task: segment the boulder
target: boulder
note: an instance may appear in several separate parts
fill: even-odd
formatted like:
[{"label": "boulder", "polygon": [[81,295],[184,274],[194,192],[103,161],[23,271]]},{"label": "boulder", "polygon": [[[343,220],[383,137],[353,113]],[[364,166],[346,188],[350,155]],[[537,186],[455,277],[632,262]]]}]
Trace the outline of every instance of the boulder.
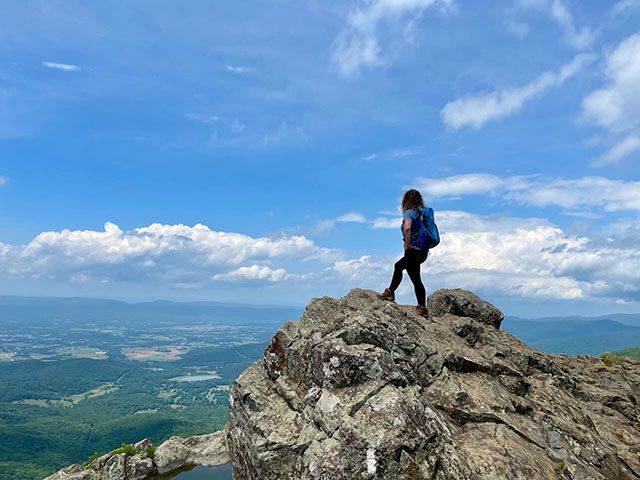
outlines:
[{"label": "boulder", "polygon": [[223,430],[209,434],[189,437],[185,439],[180,437],[172,437],[164,442],[155,450],[154,461],[159,473],[164,474],[190,465],[217,466],[229,463],[230,459],[227,452],[225,433]]},{"label": "boulder", "polygon": [[379,300],[374,292],[355,289],[342,299],[313,299],[299,322],[287,322],[273,337],[262,360],[255,363],[240,376],[231,389],[226,435],[236,480],[386,479],[476,480],[485,479],[612,479],[623,480],[640,479],[640,436],[637,395],[640,390],[640,363],[628,359],[609,367],[593,356],[570,357],[545,354],[531,349],[499,327],[504,315],[494,306],[465,290],[441,290],[429,297],[430,318],[418,317],[413,308]]},{"label": "boulder", "polygon": [[488,302],[483,300],[472,292],[461,289],[440,289],[432,294],[429,298],[428,304],[431,315],[436,316],[441,316],[448,313],[455,316],[472,318],[482,323],[485,323],[499,329],[504,316],[500,310]]}]

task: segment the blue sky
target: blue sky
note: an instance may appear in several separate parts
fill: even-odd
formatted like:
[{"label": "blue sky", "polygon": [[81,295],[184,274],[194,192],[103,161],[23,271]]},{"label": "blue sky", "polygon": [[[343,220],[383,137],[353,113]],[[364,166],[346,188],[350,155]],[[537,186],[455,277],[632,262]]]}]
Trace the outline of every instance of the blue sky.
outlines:
[{"label": "blue sky", "polygon": [[[0,2],[0,294],[227,300],[254,303],[304,304],[313,296],[345,294],[351,287],[384,288],[401,247],[397,204],[407,186],[419,187],[435,210],[444,238],[423,269],[428,288],[467,287],[499,304],[506,312],[524,315],[640,311],[640,257],[638,253],[640,196],[640,1],[508,0],[483,3],[458,0],[424,0],[193,2],[148,1],[128,2],[44,1]],[[408,280],[401,289],[401,300],[413,301]]]}]

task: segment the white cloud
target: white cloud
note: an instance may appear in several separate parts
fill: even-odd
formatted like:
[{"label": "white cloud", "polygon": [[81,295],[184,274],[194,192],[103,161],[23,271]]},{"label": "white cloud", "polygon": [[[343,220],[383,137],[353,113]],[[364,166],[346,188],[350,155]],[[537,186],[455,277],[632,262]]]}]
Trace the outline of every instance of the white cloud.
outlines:
[{"label": "white cloud", "polygon": [[372,224],[373,228],[378,229],[385,229],[398,228],[399,230],[402,220],[402,216],[392,218],[387,218],[381,217],[374,220]]},{"label": "white cloud", "polygon": [[576,27],[572,13],[571,13],[561,0],[553,0],[551,3],[551,16],[556,23],[563,29],[566,39],[571,45],[577,49],[586,49],[591,45],[594,39],[594,34],[587,26],[580,29]]},{"label": "white cloud", "polygon": [[485,195],[499,197],[518,204],[540,207],[557,206],[569,209],[598,207],[606,211],[640,211],[640,182],[609,179],[595,176],[572,179],[546,177],[538,175],[501,177],[489,174],[467,174],[438,179],[418,178],[415,182],[425,195],[441,198],[453,198],[465,195]]},{"label": "white cloud", "polygon": [[309,235],[314,236],[318,236],[325,235],[332,231],[335,226],[335,220],[328,219],[324,219],[317,222],[314,227],[311,228],[308,232]]},{"label": "white cloud", "polygon": [[640,9],[640,0],[622,0],[615,4],[611,11],[612,15],[618,15],[628,10]]},{"label": "white cloud", "polygon": [[216,280],[239,281],[257,281],[280,282],[288,279],[292,277],[284,268],[271,269],[270,267],[263,265],[252,264],[254,265],[239,267],[239,268],[223,274],[217,274],[212,277]]},{"label": "white cloud", "polygon": [[357,283],[374,275],[378,275],[388,269],[386,262],[378,261],[374,261],[370,255],[364,255],[357,259],[343,260],[336,261],[332,267],[326,269],[327,272],[351,283]]},{"label": "white cloud", "polygon": [[590,163],[594,166],[601,166],[609,164],[615,164],[624,158],[633,153],[640,150],[640,137],[634,135],[630,135],[623,139],[618,143],[617,143],[601,156]]},{"label": "white cloud", "polygon": [[60,63],[50,62],[43,61],[42,64],[44,66],[51,69],[55,69],[65,71],[78,71],[82,69],[79,66],[71,64]]},{"label": "white cloud", "polygon": [[495,175],[478,173],[446,177],[441,179],[432,179],[420,177],[416,180],[423,192],[429,195],[447,198],[475,194],[488,194],[503,187],[504,179]]},{"label": "white cloud", "polygon": [[529,83],[523,86],[467,96],[448,103],[441,111],[441,116],[444,122],[449,128],[456,129],[467,127],[480,128],[490,121],[508,116],[521,110],[525,103],[553,88],[562,85],[565,81],[578,73],[595,59],[594,55],[586,54],[578,54],[570,63],[566,64],[557,72],[545,72]]},{"label": "white cloud", "polygon": [[605,74],[609,82],[605,87],[593,92],[584,99],[583,106],[585,118],[603,127],[616,131],[626,131],[640,126],[640,34],[636,34],[627,38],[612,52],[607,56]]},{"label": "white cloud", "polygon": [[[43,232],[26,245],[13,246],[0,243],[0,275],[21,278],[44,278],[66,280],[79,278],[114,281],[164,282],[168,284],[185,284],[203,282],[219,274],[236,275],[264,274],[266,267],[270,268],[271,273],[268,279],[282,278],[281,267],[272,269],[266,265],[275,262],[300,262],[310,260],[326,262],[338,257],[334,250],[319,247],[303,236],[267,237],[256,238],[236,233],[215,231],[200,223],[194,226],[154,224],[124,232],[117,225],[107,222],[103,231],[85,230]],[[253,265],[260,265],[260,270],[256,271]]]},{"label": "white cloud", "polygon": [[[396,255],[360,255],[346,260],[339,252],[320,247],[305,237],[254,238],[236,233],[214,231],[203,225],[188,226],[155,224],[125,232],[116,225],[107,222],[103,231],[87,230],[44,232],[25,245],[15,246],[0,243],[0,277],[11,282],[21,279],[28,282],[45,281],[85,289],[93,285],[133,284],[186,289],[210,288],[213,282],[223,288],[259,288],[284,283],[288,288],[274,300],[286,302],[292,289],[316,296],[324,293],[345,291],[354,287],[383,288],[389,280]],[[442,233],[442,243],[431,252],[424,269],[429,290],[441,287],[460,287],[473,289],[480,293],[523,299],[587,299],[604,298],[611,301],[640,301],[640,257],[636,251],[640,236],[640,223],[629,222],[603,226],[604,235],[591,238],[570,234],[542,219],[499,216],[481,216],[459,211],[438,211],[436,217]],[[411,284],[405,280],[402,292],[411,293]]]},{"label": "white cloud", "polygon": [[593,92],[584,99],[582,105],[582,115],[584,119],[605,129],[613,139],[613,145],[609,151],[594,161],[594,165],[601,165],[619,162],[623,158],[638,150],[638,144],[640,137],[640,34],[635,34],[628,37],[619,44],[616,49],[607,54],[605,72],[607,82],[604,87]]},{"label": "white cloud", "polygon": [[243,74],[251,73],[253,70],[252,68],[244,66],[237,66],[227,65],[226,70],[233,73],[242,75]]},{"label": "white cloud", "polygon": [[338,222],[346,222],[361,223],[365,223],[366,219],[363,214],[356,212],[350,212],[342,215],[336,218],[337,223]]},{"label": "white cloud", "polygon": [[8,179],[8,178],[4,176],[0,176],[0,186],[3,186],[7,184],[9,180]]},{"label": "white cloud", "polygon": [[516,0],[519,5],[526,8],[536,8],[545,11],[558,26],[562,29],[565,39],[570,45],[579,50],[588,49],[595,39],[595,34],[589,27],[577,28],[573,14],[561,0]]},{"label": "white cloud", "polygon": [[334,46],[333,59],[342,75],[348,77],[358,73],[361,68],[383,65],[384,61],[381,57],[382,50],[379,39],[379,30],[382,24],[387,22],[391,27],[398,22],[403,22],[405,35],[408,33],[410,37],[415,16],[420,14],[429,8],[438,8],[442,10],[451,11],[455,8],[453,0],[370,0],[364,7],[353,10],[347,18],[347,24],[337,38]]},{"label": "white cloud", "polygon": [[[627,230],[627,234],[634,237],[623,245],[596,241],[587,237],[570,234],[542,219],[480,216],[458,211],[437,212],[436,219],[441,229],[442,243],[433,250],[423,268],[423,276],[430,290],[442,287],[459,287],[471,289],[483,294],[509,296],[513,298],[579,300],[602,298],[614,301],[640,301],[640,260],[636,247],[640,234],[640,225],[634,230]],[[363,256],[357,259],[336,261],[328,272],[344,281],[382,288],[389,280],[395,257],[379,257]],[[410,283],[406,278],[402,285],[410,296]]]}]

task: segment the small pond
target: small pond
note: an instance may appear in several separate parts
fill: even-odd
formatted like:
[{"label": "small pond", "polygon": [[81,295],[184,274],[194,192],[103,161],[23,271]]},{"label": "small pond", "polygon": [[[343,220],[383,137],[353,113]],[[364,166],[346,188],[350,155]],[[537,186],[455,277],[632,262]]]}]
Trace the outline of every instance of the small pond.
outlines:
[{"label": "small pond", "polygon": [[206,467],[198,466],[189,470],[185,470],[169,476],[155,477],[159,480],[167,480],[171,479],[182,480],[233,480],[231,463],[217,467]]},{"label": "small pond", "polygon": [[189,382],[193,382],[209,380],[214,379],[218,379],[223,378],[216,374],[196,374],[194,375],[188,375],[177,377],[171,378],[170,380],[174,381]]}]

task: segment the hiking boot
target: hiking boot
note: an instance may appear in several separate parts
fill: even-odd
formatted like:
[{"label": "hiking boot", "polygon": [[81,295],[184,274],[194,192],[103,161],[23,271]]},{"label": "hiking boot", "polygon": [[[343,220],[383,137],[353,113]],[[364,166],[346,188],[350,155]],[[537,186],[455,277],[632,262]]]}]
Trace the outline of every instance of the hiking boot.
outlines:
[{"label": "hiking boot", "polygon": [[380,299],[393,302],[395,301],[395,296],[394,292],[387,288],[386,288],[383,293],[377,295],[379,299]]},{"label": "hiking boot", "polygon": [[416,305],[416,313],[421,316],[425,318],[428,318],[428,309],[427,307],[418,305],[417,307]]}]

